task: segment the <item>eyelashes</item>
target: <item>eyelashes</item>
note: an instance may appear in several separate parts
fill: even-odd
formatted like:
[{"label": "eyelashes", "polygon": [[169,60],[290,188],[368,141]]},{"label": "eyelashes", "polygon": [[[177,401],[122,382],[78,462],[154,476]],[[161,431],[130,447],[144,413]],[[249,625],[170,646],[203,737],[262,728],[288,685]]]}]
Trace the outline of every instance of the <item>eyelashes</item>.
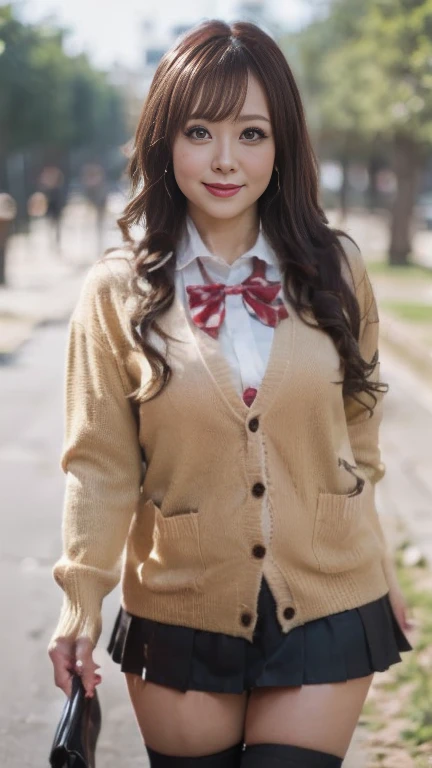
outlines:
[{"label": "eyelashes", "polygon": [[[267,134],[260,128],[256,127],[250,127],[243,130],[242,135],[249,133],[254,133],[258,134],[258,138],[252,139],[247,140],[246,143],[257,143],[261,139],[267,138]],[[208,134],[209,133],[208,129],[207,129],[202,126],[193,126],[185,131],[184,135],[189,138],[193,138],[197,141],[202,141],[204,138],[199,138],[193,137],[193,133],[199,131],[203,131]]]}]

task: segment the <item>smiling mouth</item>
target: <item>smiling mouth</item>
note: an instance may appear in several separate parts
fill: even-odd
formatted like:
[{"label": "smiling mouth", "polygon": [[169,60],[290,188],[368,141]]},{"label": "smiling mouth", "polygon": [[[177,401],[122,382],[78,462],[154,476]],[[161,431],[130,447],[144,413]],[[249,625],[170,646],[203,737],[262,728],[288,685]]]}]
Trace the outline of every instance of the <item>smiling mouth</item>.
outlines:
[{"label": "smiling mouth", "polygon": [[214,196],[221,198],[225,197],[226,198],[231,197],[235,195],[241,190],[244,185],[220,184],[210,184],[202,183],[208,192]]},{"label": "smiling mouth", "polygon": [[217,189],[227,190],[232,189],[237,189],[241,187],[242,185],[225,184],[215,183],[216,184],[208,183],[204,183],[205,186],[210,186]]}]

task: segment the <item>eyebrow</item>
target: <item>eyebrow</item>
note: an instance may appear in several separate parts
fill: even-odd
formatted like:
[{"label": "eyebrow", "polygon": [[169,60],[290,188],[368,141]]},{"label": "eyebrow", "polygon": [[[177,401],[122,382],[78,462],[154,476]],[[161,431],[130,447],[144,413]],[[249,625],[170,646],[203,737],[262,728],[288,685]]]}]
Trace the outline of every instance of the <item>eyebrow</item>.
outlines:
[{"label": "eyebrow", "polygon": [[[250,115],[240,115],[238,119],[239,123],[241,121],[262,120],[267,122],[270,123],[270,120],[264,116],[257,114],[252,114]],[[189,119],[202,119],[198,113],[195,113],[191,115]]]},{"label": "eyebrow", "polygon": [[238,119],[240,121],[261,120],[263,120],[267,122],[270,122],[270,120],[264,116],[257,114],[252,114],[250,115],[240,115]]}]

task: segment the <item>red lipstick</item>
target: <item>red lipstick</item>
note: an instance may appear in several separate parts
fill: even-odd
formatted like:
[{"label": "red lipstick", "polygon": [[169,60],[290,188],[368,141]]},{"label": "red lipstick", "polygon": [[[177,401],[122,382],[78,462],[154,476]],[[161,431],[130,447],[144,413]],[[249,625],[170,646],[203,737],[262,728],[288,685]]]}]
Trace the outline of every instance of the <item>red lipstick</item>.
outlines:
[{"label": "red lipstick", "polygon": [[204,185],[209,192],[215,196],[222,197],[230,197],[236,194],[242,187],[242,185],[224,184],[219,183],[209,184],[204,183]]}]

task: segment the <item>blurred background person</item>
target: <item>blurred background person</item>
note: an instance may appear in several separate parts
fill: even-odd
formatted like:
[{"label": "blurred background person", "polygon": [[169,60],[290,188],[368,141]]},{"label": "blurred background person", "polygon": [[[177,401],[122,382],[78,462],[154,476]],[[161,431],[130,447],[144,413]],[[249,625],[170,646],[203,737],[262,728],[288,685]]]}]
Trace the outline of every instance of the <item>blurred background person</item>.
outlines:
[{"label": "blurred background person", "polygon": [[97,243],[97,254],[101,254],[103,249],[104,229],[108,198],[109,187],[105,170],[101,164],[95,162],[85,164],[81,171],[81,180],[83,188],[83,192],[86,199],[93,208],[95,215],[95,224]]},{"label": "blurred background person", "polygon": [[15,218],[17,209],[15,200],[8,194],[4,192],[0,192],[0,286],[5,284],[6,280],[6,250],[12,222]]},{"label": "blurred background person", "polygon": [[55,244],[59,253],[61,248],[61,225],[62,213],[66,202],[67,196],[65,180],[65,175],[61,169],[54,165],[50,165],[43,168],[39,178],[40,188],[47,200],[47,207],[46,214],[50,222]]}]

